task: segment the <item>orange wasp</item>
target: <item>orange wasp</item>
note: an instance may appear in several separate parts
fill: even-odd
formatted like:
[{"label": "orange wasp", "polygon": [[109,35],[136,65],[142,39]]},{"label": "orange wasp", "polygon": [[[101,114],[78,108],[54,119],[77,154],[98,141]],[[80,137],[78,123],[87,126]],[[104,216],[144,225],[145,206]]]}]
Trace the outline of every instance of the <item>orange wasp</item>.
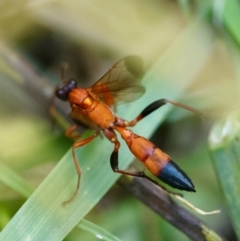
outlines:
[{"label": "orange wasp", "polygon": [[120,146],[116,133],[116,130],[128,146],[133,155],[141,161],[152,174],[162,181],[174,188],[194,192],[195,190],[193,183],[183,170],[166,154],[145,138],[137,135],[125,127],[135,126],[136,123],[154,111],[167,103],[186,109],[197,114],[201,114],[200,110],[170,100],[164,99],[157,100],[146,107],[136,118],[131,121],[127,121],[116,116],[111,108],[118,104],[133,101],[141,97],[145,91],[144,87],[140,85],[140,80],[144,73],[142,59],[136,56],[127,56],[119,61],[99,80],[91,88],[78,88],[76,81],[72,79],[66,81],[64,75],[64,68],[61,69],[61,77],[64,87],[56,87],[55,95],[60,99],[64,101],[69,101],[72,110],[70,116],[75,123],[65,132],[66,136],[75,139],[81,136],[75,133],[79,124],[84,118],[96,131],[92,135],[84,139],[76,141],[72,146],[72,153],[74,162],[78,176],[77,186],[76,190],[70,199],[64,203],[71,202],[79,190],[80,184],[81,170],[76,157],[75,149],[83,146],[87,144],[100,134],[101,130],[108,140],[114,144],[114,149],[110,158],[110,163],[111,167],[114,172],[138,177],[146,178],[156,184],[156,182],[149,177],[142,171],[136,171],[120,170],[118,166],[118,153]]}]

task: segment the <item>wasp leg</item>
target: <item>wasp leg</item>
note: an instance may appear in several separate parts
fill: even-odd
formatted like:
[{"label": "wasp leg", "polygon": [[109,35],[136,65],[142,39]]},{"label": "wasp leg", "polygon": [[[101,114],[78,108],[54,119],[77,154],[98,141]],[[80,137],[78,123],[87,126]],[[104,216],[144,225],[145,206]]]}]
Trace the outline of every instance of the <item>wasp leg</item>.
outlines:
[{"label": "wasp leg", "polygon": [[167,189],[156,181],[148,176],[142,171],[136,171],[136,172],[124,170],[120,170],[118,167],[118,151],[116,151],[115,148],[111,156],[110,161],[111,167],[114,172],[127,175],[138,177],[144,178],[148,180],[154,184],[160,187],[161,188],[167,193],[175,195],[182,196],[182,195],[176,192],[173,192]]},{"label": "wasp leg", "polygon": [[138,177],[145,178],[156,185],[160,186],[165,192],[168,192],[175,195],[179,195],[178,193],[172,192],[168,190],[157,182],[148,176],[142,171],[133,171],[123,170],[119,169],[118,164],[118,153],[120,146],[120,144],[117,138],[116,134],[113,130],[107,129],[105,131],[104,129],[104,134],[114,145],[114,149],[111,155],[110,160],[110,164],[113,171],[114,172],[127,175],[132,176]]},{"label": "wasp leg", "polygon": [[116,126],[117,125],[124,127],[129,126],[133,126],[137,124],[140,120],[144,118],[150,114],[154,111],[166,104],[169,103],[176,106],[187,110],[201,116],[201,118],[205,114],[201,111],[197,109],[190,106],[185,105],[178,102],[173,101],[166,99],[160,99],[156,101],[155,101],[142,110],[140,114],[134,119],[131,121],[125,121],[119,118],[116,122]]},{"label": "wasp leg", "polygon": [[78,134],[74,133],[77,129],[78,125],[76,124],[75,124],[71,126],[67,129],[65,133],[66,137],[73,139],[77,139],[81,137],[81,134],[77,133]]},{"label": "wasp leg", "polygon": [[[120,147],[120,142],[118,141],[116,133],[111,129],[107,129],[103,130],[104,135],[108,138],[108,140],[112,142],[114,145],[114,149],[111,155],[110,160],[110,164],[113,171],[114,172],[122,174],[130,175],[131,176],[142,177],[146,177],[145,173],[141,171],[134,172],[125,170],[120,170],[118,166],[118,151]],[[150,181],[150,178],[146,178],[149,179]]]},{"label": "wasp leg", "polygon": [[93,140],[93,139],[99,135],[99,131],[96,131],[94,134],[87,138],[82,140],[80,140],[76,142],[72,145],[72,152],[74,163],[77,173],[78,177],[76,190],[75,191],[69,200],[63,202],[63,205],[65,205],[71,202],[75,197],[80,187],[80,183],[81,173],[82,173],[75,153],[75,149],[79,147],[81,147],[87,144]]}]

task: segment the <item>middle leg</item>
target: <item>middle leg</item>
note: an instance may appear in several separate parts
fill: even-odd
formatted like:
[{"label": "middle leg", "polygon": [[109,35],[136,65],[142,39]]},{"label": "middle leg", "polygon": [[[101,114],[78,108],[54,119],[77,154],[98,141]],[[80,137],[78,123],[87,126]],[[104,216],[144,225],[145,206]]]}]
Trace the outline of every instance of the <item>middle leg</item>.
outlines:
[{"label": "middle leg", "polygon": [[75,153],[75,149],[79,147],[81,147],[87,144],[93,140],[93,139],[99,135],[99,131],[96,131],[96,132],[87,138],[80,140],[76,142],[72,145],[72,152],[74,163],[77,173],[78,177],[76,190],[75,191],[69,200],[66,201],[62,204],[64,205],[69,203],[73,200],[77,193],[80,187],[80,183],[81,173],[82,173]]}]

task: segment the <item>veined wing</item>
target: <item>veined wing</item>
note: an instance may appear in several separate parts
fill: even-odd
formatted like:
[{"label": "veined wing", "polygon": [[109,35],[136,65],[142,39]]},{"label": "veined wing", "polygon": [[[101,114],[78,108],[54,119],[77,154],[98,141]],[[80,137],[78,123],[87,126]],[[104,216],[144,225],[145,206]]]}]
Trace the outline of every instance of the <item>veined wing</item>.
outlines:
[{"label": "veined wing", "polygon": [[145,91],[145,87],[140,84],[140,82],[144,73],[143,62],[141,58],[137,56],[128,56],[118,61],[118,62],[99,80],[90,88],[89,87],[90,91],[97,95],[104,103],[111,107],[121,103],[131,102],[139,98],[143,95]]}]

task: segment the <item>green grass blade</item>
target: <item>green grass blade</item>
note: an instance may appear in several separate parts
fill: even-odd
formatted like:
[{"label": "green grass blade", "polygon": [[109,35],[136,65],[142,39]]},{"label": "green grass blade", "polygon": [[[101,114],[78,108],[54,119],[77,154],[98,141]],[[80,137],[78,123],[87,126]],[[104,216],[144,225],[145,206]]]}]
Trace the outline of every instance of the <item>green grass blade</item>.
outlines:
[{"label": "green grass blade", "polygon": [[227,118],[216,123],[210,134],[209,141],[210,151],[215,168],[217,174],[219,179],[219,183],[222,188],[224,195],[226,199],[232,221],[235,228],[235,232],[240,240],[240,201],[239,197],[240,189],[240,127],[239,116],[237,117],[232,115],[227,117]]},{"label": "green grass blade", "polygon": [[224,24],[227,29],[232,36],[238,44],[239,46],[240,44],[240,5],[238,0],[227,0],[225,4],[225,8],[223,14],[223,18]]},{"label": "green grass blade", "polygon": [[11,169],[0,163],[0,181],[7,185],[24,197],[28,198],[32,193],[34,191],[33,187],[30,186],[28,182],[27,182],[15,172]]},{"label": "green grass blade", "polygon": [[83,219],[77,226],[82,229],[91,233],[97,237],[98,239],[108,241],[120,241],[120,239],[119,239],[100,227],[88,221]]},{"label": "green grass blade", "polygon": [[[92,208],[102,197],[113,184],[119,176],[111,171],[109,160],[113,148],[112,144],[105,139],[98,138],[83,148],[79,148],[76,153],[83,172],[81,180],[81,189],[74,201],[66,207],[62,207],[62,202],[66,200],[71,196],[75,189],[77,178],[76,171],[73,164],[72,155],[69,150],[52,171],[26,202],[3,230],[0,236],[0,240],[9,240],[13,241],[26,240],[52,240],[57,241],[63,239]],[[147,93],[139,100],[126,106],[120,106],[119,111],[119,115],[129,120],[139,113],[139,111],[152,101],[162,98],[168,98],[173,100],[177,100],[183,95],[186,88],[202,69],[211,53],[212,47],[212,34],[209,29],[202,25],[201,20],[188,27],[177,40],[177,44],[173,44],[171,49],[164,54],[148,72],[142,81],[147,87]],[[135,132],[144,136],[149,137],[160,122],[165,118],[173,106],[168,105],[159,112],[158,111],[142,121],[134,129]],[[120,151],[120,168],[125,169],[129,164],[133,157],[123,142]],[[195,63],[191,59],[196,59]]]}]

